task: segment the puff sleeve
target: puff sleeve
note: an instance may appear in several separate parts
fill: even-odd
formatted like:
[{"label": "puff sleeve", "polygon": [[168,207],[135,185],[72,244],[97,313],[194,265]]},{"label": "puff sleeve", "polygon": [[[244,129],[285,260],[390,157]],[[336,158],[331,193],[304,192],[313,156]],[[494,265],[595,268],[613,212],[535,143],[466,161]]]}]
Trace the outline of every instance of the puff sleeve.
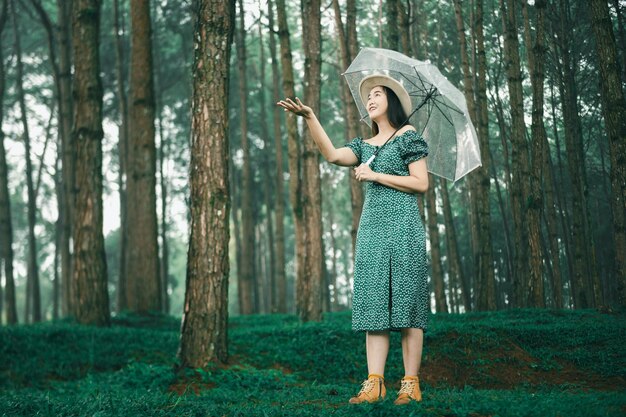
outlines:
[{"label": "puff sleeve", "polygon": [[357,137],[356,137],[346,144],[343,146],[350,148],[353,152],[357,158],[359,165],[361,162],[362,138],[358,137]]},{"label": "puff sleeve", "polygon": [[427,144],[420,134],[412,130],[408,130],[400,144],[400,155],[404,163],[407,165],[425,157],[428,155],[428,146]]}]

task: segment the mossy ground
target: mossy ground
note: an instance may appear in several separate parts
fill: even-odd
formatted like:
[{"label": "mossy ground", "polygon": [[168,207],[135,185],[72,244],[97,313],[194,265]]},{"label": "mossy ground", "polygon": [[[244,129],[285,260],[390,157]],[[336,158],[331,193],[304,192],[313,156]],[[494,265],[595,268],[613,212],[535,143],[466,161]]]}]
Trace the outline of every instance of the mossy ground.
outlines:
[{"label": "mossy ground", "polygon": [[122,315],[115,318],[110,328],[98,328],[62,322],[0,328],[0,416],[240,416],[244,417],[303,416],[619,416],[626,415],[626,312],[583,310],[578,311],[522,309],[496,312],[433,315],[426,332],[420,377],[424,401],[404,407],[393,406],[393,400],[403,373],[399,334],[393,332],[386,372],[388,396],[383,403],[353,406],[347,403],[367,374],[363,334],[353,333],[350,327],[350,312],[329,313],[322,323],[301,323],[292,315],[232,317],[229,326],[230,359],[227,364],[210,364],[206,368],[176,372],[179,320],[171,317]]}]

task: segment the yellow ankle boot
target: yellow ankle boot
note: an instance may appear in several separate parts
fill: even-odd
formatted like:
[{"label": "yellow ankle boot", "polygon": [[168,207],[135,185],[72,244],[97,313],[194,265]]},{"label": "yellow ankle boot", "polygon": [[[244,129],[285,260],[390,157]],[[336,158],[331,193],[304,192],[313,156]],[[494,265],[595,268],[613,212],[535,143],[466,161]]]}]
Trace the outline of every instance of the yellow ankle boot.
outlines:
[{"label": "yellow ankle boot", "polygon": [[422,396],[419,385],[419,378],[416,376],[405,376],[401,382],[401,388],[398,393],[398,397],[393,403],[397,405],[402,405],[407,404],[412,401],[416,401],[418,402],[422,400]]},{"label": "yellow ankle boot", "polygon": [[367,379],[362,383],[362,387],[357,396],[350,398],[349,403],[354,404],[365,402],[371,403],[383,400],[386,394],[386,389],[384,383],[384,378],[382,375],[374,374],[370,374]]}]

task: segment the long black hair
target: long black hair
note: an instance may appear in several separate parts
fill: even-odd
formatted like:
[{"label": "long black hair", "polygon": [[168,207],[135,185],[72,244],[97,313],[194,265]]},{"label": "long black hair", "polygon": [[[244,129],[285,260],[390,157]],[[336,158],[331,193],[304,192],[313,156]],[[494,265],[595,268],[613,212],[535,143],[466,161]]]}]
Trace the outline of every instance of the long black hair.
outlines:
[{"label": "long black hair", "polygon": [[[407,115],[404,110],[402,106],[398,97],[393,90],[385,86],[382,86],[385,92],[388,101],[387,116],[391,126],[397,129],[403,126],[408,124]],[[375,136],[379,133],[378,126],[376,122],[372,121],[372,135]]]}]

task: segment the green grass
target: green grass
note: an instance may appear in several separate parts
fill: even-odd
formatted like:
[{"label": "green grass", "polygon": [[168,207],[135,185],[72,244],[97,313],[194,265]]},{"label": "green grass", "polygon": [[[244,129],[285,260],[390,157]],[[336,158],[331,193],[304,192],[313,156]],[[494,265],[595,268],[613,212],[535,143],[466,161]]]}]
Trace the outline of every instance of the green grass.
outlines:
[{"label": "green grass", "polygon": [[626,312],[606,314],[592,309],[575,311],[522,309],[509,311],[472,313],[460,315],[433,315],[426,334],[420,376],[424,401],[402,408],[394,406],[393,399],[403,373],[399,334],[393,332],[386,372],[388,398],[380,404],[354,406],[347,403],[367,374],[363,334],[353,333],[350,327],[351,312],[329,313],[323,322],[301,324],[294,315],[233,317],[229,327],[230,363],[175,373],[180,320],[169,317],[116,316],[110,329],[81,326],[67,321],[0,328],[0,416],[225,416],[233,417],[314,416],[620,416],[626,414]]}]

